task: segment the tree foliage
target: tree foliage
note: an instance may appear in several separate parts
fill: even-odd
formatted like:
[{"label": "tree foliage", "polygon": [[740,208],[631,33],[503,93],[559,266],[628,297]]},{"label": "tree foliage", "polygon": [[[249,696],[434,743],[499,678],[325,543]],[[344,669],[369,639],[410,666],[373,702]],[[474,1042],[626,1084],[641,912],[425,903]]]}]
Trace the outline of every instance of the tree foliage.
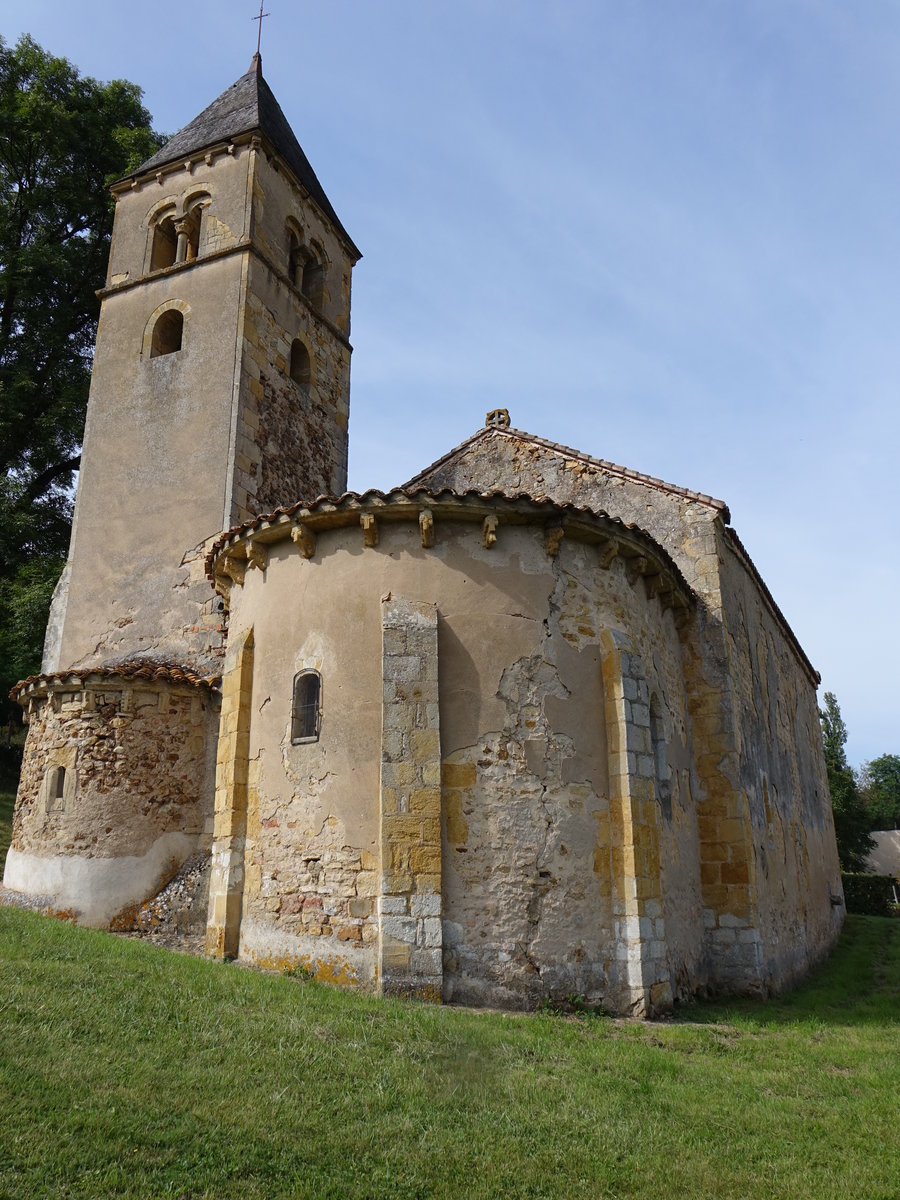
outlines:
[{"label": "tree foliage", "polygon": [[870,830],[900,829],[900,756],[892,754],[884,754],[862,766],[861,793],[868,817]]},{"label": "tree foliage", "polygon": [[104,84],[80,75],[68,61],[48,54],[27,36],[11,48],[0,39],[0,321],[0,645],[6,653],[0,673],[3,696],[18,672],[36,670],[40,656],[36,630],[43,624],[54,579],[67,552],[71,518],[73,476],[78,468],[99,302],[95,293],[104,281],[114,211],[108,185],[152,154],[159,144],[137,86],[121,80]]},{"label": "tree foliage", "polygon": [[865,872],[867,856],[875,844],[869,833],[868,816],[860,795],[855,775],[847,761],[845,747],[847,732],[836,697],[828,691],[824,695],[824,708],[818,711],[822,727],[825,758],[840,864],[844,872]]}]

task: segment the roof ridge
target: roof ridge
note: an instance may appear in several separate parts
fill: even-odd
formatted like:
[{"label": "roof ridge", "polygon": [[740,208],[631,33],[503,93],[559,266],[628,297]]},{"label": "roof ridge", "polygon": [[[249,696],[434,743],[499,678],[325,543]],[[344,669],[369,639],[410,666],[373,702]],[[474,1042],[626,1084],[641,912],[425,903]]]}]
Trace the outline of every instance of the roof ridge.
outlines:
[{"label": "roof ridge", "polygon": [[592,465],[619,476],[663,491],[702,503],[722,513],[724,522],[729,525],[731,518],[727,503],[708,494],[695,491],[640,472],[531,433],[511,427],[485,426],[474,434],[421,471],[403,486],[407,487],[417,483],[429,474],[444,465],[484,435],[517,438]]}]

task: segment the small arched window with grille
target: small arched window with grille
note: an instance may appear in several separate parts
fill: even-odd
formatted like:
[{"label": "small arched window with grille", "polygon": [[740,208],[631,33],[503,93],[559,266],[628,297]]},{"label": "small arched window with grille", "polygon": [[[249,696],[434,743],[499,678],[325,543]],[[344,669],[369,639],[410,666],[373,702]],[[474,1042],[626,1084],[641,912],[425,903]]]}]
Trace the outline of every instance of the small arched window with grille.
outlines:
[{"label": "small arched window with grille", "polygon": [[304,670],[295,675],[293,683],[292,711],[291,716],[291,744],[299,744],[317,741],[319,737],[321,724],[321,676],[316,670]]}]

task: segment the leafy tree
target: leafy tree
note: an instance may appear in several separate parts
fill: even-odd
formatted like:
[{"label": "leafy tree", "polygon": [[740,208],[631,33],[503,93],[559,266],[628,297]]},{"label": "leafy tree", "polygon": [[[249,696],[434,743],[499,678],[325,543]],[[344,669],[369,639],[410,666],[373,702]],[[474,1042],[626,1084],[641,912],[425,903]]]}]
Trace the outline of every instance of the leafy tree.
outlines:
[{"label": "leafy tree", "polygon": [[818,710],[822,729],[829,790],[832,804],[840,865],[845,872],[865,871],[867,856],[874,846],[874,840],[870,837],[868,816],[860,796],[856,778],[847,761],[844,747],[847,739],[847,730],[834,694],[828,691],[824,695],[824,709]]},{"label": "leafy tree", "polygon": [[0,323],[0,651],[0,686],[3,698],[14,679],[39,668],[39,630],[46,618],[52,586],[67,552],[71,519],[73,478],[78,466],[99,304],[95,292],[104,282],[113,211],[108,185],[153,153],[159,144],[137,86],[120,80],[105,84],[80,75],[67,60],[51,56],[26,35],[11,49],[0,39]]},{"label": "leafy tree", "polygon": [[861,794],[868,816],[870,829],[877,830],[900,828],[900,755],[885,754],[863,765]]}]

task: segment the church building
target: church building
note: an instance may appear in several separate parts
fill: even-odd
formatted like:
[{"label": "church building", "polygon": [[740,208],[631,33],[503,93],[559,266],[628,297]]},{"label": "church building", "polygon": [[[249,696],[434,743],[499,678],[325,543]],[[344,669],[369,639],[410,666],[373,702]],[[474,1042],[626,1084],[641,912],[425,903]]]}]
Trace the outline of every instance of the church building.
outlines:
[{"label": "church building", "polygon": [[573,994],[613,1012],[648,1016],[699,993],[767,994],[793,984],[834,945],[844,911],[816,700],[818,677],[738,537],[724,502],[513,428],[507,411],[494,408],[472,436],[392,491],[347,492],[351,271],[360,257],[269,88],[257,54],[247,72],[140,168],[113,186],[116,214],[98,333],[69,561],[55,593],[41,674],[16,685],[29,728],[3,896],[99,928],[137,927],[168,888],[190,891],[190,921],[204,925],[207,953],[270,968],[306,967],[324,980],[388,994],[519,1009]]}]

